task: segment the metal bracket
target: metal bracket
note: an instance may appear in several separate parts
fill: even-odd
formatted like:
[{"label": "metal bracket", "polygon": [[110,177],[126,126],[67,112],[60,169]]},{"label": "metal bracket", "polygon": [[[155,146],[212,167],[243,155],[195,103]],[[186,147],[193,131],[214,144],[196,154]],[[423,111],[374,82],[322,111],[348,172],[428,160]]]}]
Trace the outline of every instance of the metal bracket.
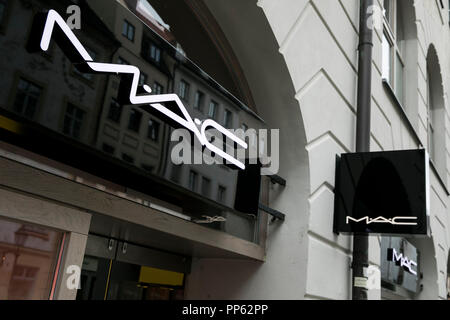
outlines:
[{"label": "metal bracket", "polygon": [[278,175],[273,175],[269,176],[270,179],[273,184],[278,184],[284,187],[285,185],[286,187],[286,180]]},{"label": "metal bracket", "polygon": [[276,221],[274,220],[278,219],[282,221],[285,221],[285,214],[282,213],[274,209],[268,207],[260,203],[259,204],[259,209],[267,213],[273,217],[272,220],[272,221]]}]

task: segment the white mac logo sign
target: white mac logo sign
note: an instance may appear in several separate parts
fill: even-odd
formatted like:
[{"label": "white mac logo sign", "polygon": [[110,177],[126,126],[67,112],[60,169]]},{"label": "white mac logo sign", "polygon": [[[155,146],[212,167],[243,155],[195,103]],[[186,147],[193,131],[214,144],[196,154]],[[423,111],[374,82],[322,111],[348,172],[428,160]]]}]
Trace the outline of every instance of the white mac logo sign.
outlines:
[{"label": "white mac logo sign", "polygon": [[346,224],[350,224],[350,220],[357,223],[364,222],[364,220],[367,225],[374,223],[381,223],[395,225],[406,225],[415,226],[419,224],[416,222],[412,222],[412,220],[417,220],[417,217],[404,217],[400,216],[392,218],[387,218],[380,216],[376,218],[371,218],[367,216],[362,218],[358,219],[348,216],[346,218]]},{"label": "white mac logo sign", "polygon": [[388,261],[394,261],[396,265],[401,267],[405,270],[409,272],[414,275],[417,275],[417,273],[413,268],[413,266],[417,267],[417,263],[415,261],[411,260],[405,256],[404,257],[402,253],[397,253],[397,251],[393,248],[389,248],[388,251]]},{"label": "white mac logo sign", "polygon": [[[245,164],[211,143],[206,136],[206,130],[209,128],[214,128],[244,149],[248,148],[247,143],[216,122],[210,119],[202,121],[198,119],[192,119],[186,109],[179,97],[175,94],[149,95],[152,91],[148,85],[144,84],[143,89],[149,94],[145,95],[137,95],[140,71],[136,66],[116,64],[100,63],[95,62],[64,20],[55,10],[50,10],[47,15],[43,32],[39,47],[44,51],[48,51],[55,24],[59,26],[67,38],[77,51],[79,61],[76,62],[87,69],[88,72],[95,73],[108,73],[126,75],[129,79],[130,83],[128,84],[130,89],[129,97],[129,102],[134,105],[149,105],[160,112],[178,123],[182,126],[193,132],[202,145],[227,161],[244,170]],[[178,115],[160,103],[175,102],[183,116]],[[126,82],[126,79],[121,80]]]}]

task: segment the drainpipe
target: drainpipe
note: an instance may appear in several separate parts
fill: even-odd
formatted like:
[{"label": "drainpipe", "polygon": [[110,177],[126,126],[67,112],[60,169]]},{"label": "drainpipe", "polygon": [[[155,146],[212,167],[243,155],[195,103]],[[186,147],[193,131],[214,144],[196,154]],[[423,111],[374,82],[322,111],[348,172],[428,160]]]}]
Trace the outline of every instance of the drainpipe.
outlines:
[{"label": "drainpipe", "polygon": [[[373,0],[360,0],[360,13],[359,44],[358,49],[359,53],[358,70],[357,109],[356,144],[356,152],[370,152],[371,115],[371,80],[372,72],[373,24],[369,24],[370,19],[375,19],[373,7]],[[367,289],[363,282],[362,286],[358,278],[365,278],[364,269],[368,267],[368,234],[354,234],[353,239],[353,251],[352,268],[353,272],[352,283],[352,300],[367,300]]]}]

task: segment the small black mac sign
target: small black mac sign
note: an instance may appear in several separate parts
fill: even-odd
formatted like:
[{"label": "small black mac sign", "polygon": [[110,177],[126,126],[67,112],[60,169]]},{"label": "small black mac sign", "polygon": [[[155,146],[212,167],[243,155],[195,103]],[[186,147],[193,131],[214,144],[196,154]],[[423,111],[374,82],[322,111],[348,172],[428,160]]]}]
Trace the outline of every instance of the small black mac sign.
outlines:
[{"label": "small black mac sign", "polygon": [[426,150],[417,150],[382,152],[343,154],[337,158],[336,169],[335,198],[334,232],[348,234],[380,234],[403,235],[428,235],[428,220],[429,204],[428,189],[429,181],[428,177],[429,163]]}]

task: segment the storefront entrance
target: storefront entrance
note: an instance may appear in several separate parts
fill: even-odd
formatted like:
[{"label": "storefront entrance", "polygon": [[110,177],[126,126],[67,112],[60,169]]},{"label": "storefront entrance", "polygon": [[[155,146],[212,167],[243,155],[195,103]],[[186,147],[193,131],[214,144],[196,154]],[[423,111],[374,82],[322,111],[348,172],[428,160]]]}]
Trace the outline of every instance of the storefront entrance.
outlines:
[{"label": "storefront entrance", "polygon": [[189,271],[190,259],[185,257],[139,246],[114,239],[110,239],[98,236],[90,235],[89,237],[81,273],[80,288],[77,293],[77,300],[182,300],[184,296],[184,285],[185,275]]}]

